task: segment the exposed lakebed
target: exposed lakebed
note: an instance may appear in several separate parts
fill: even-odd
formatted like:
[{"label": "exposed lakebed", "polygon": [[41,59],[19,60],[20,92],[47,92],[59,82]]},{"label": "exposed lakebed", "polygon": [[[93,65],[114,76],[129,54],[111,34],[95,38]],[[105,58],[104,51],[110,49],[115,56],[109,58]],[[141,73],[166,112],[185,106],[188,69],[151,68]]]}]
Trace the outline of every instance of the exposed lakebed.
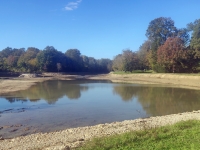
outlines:
[{"label": "exposed lakebed", "polygon": [[62,130],[68,128],[94,125],[102,123],[109,123],[117,121],[129,120],[139,118],[143,118],[153,116],[158,116],[178,113],[196,110],[200,110],[200,94],[199,90],[185,89],[170,87],[166,87],[163,85],[149,85],[113,83],[109,81],[95,80],[83,80],[67,81],[55,80],[53,81],[46,81],[42,83],[38,83],[30,88],[26,90],[5,94],[0,97],[0,137],[8,138],[40,132],[48,132],[58,130]]}]

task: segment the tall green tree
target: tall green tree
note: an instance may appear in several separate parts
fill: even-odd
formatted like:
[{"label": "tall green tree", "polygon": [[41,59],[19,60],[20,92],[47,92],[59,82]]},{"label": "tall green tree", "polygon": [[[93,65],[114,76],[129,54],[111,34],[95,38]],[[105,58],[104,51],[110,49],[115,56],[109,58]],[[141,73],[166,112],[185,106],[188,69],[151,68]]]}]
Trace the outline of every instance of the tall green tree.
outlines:
[{"label": "tall green tree", "polygon": [[13,50],[11,47],[8,47],[4,49],[0,52],[0,57],[2,58],[6,58],[12,54]]},{"label": "tall green tree", "polygon": [[178,29],[177,36],[176,37],[180,38],[183,42],[185,46],[189,46],[190,38],[189,32],[188,29],[184,28],[180,29]]},{"label": "tall green tree", "polygon": [[28,47],[25,53],[21,55],[18,61],[18,66],[21,71],[29,72],[33,72],[38,70],[37,65],[37,61],[36,57],[37,55],[40,51],[40,50],[34,47]]},{"label": "tall green tree", "polygon": [[138,62],[138,57],[136,53],[131,51],[130,49],[125,49],[127,50],[123,50],[122,56],[123,68],[125,72],[128,71],[130,71],[137,70],[139,65]]},{"label": "tall green tree", "polygon": [[[195,55],[194,59],[189,59],[191,60],[187,63],[194,64],[199,64],[200,60],[200,19],[199,19],[195,20],[195,21],[188,24],[187,23],[187,27],[188,31],[190,31],[192,36],[191,39],[189,48],[190,48],[191,55],[190,56],[193,56],[194,53]],[[193,57],[189,57],[191,58]]]},{"label": "tall green tree", "polygon": [[61,52],[60,52],[57,50],[52,46],[47,46],[44,50],[40,52],[37,56],[38,67],[39,67],[41,71],[54,72],[58,71],[57,70],[57,63],[65,64],[66,56]]},{"label": "tall green tree", "polygon": [[192,36],[190,45],[195,49],[199,51],[200,51],[200,20],[197,25],[196,23],[195,27],[194,25]]},{"label": "tall green tree", "polygon": [[70,64],[72,72],[73,71],[82,71],[83,67],[83,62],[82,60],[80,51],[77,49],[70,49],[66,51],[65,54],[70,60]]},{"label": "tall green tree", "polygon": [[103,59],[99,59],[97,60],[98,68],[98,72],[110,72],[112,69],[112,61],[109,59],[101,58]]},{"label": "tall green tree", "polygon": [[7,59],[12,53],[12,48],[8,47],[6,48],[1,51],[0,52],[0,70],[3,71],[7,71],[8,69]]},{"label": "tall green tree", "polygon": [[178,31],[176,27],[174,25],[174,21],[170,18],[162,17],[154,19],[150,22],[148,27],[146,31],[146,35],[149,41],[150,39],[151,43],[151,49],[149,57],[150,57],[151,61],[151,66],[154,70],[154,68],[157,62],[157,53],[158,47],[165,43],[165,42],[169,37],[173,37],[177,36]]},{"label": "tall green tree", "polygon": [[114,71],[123,71],[123,59],[122,54],[118,54],[118,55],[114,57],[113,61],[112,68]]},{"label": "tall green tree", "polygon": [[149,40],[152,41],[152,45],[155,46],[151,48],[156,50],[157,50],[157,49],[160,45],[164,44],[166,40],[170,37],[174,37],[176,36],[178,31],[177,32],[177,28],[174,25],[174,21],[170,18],[162,17],[154,19],[150,22],[148,28],[146,32],[146,35]]},{"label": "tall green tree", "polygon": [[151,62],[151,60],[149,58],[149,53],[151,49],[151,41],[148,40],[146,41],[139,47],[139,51],[137,52],[139,61],[139,68],[142,70],[151,68],[150,67],[149,62]]},{"label": "tall green tree", "polygon": [[14,71],[18,71],[18,67],[17,64],[18,60],[20,57],[25,51],[25,49],[23,48],[17,49],[15,48],[13,49],[9,47],[8,47],[4,49],[0,52],[0,58],[1,64],[3,64],[2,70]]},{"label": "tall green tree", "polygon": [[89,61],[89,69],[91,72],[95,72],[97,68],[97,63],[96,59],[92,57],[88,57]]},{"label": "tall green tree", "polygon": [[193,31],[196,27],[196,25],[197,27],[200,22],[200,19],[196,19],[195,21],[187,24],[187,30],[189,31]]},{"label": "tall green tree", "polygon": [[83,62],[83,68],[84,66],[83,70],[87,72],[88,70],[89,72],[89,60],[88,56],[82,55],[81,54],[81,58]]}]

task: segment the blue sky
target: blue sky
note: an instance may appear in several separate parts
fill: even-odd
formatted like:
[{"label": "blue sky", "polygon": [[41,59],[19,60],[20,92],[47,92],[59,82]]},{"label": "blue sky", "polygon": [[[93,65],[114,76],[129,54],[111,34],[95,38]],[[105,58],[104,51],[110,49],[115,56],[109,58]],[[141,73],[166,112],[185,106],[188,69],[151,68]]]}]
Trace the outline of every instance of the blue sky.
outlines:
[{"label": "blue sky", "polygon": [[186,27],[186,24],[200,18],[200,0],[48,0],[50,1],[42,0],[0,0],[0,51],[6,47],[19,48],[35,47],[43,50],[47,46],[53,46],[58,50],[64,52],[68,49],[72,48],[76,48],[80,50],[81,54],[96,58],[108,58],[113,59],[114,56],[122,52],[122,50],[128,48],[134,51],[137,51],[140,45],[147,39],[145,33],[150,21],[159,17],[171,17],[171,19],[175,21],[175,26],[178,28]]}]

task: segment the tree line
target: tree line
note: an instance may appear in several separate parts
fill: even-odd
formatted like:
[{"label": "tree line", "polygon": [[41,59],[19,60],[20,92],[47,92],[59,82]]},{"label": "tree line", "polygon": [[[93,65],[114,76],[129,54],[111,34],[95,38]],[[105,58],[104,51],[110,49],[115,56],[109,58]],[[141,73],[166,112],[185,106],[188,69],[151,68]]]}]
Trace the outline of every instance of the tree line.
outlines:
[{"label": "tree line", "polygon": [[17,48],[12,48],[8,47],[0,51],[0,70],[1,72],[5,71],[20,72],[74,72],[110,72],[112,68],[112,61],[109,59],[97,59],[83,55],[81,55],[80,51],[77,49],[70,49],[63,53],[59,51],[52,46],[48,46],[43,49],[44,50],[38,50],[40,49],[34,47],[30,47],[25,50],[25,48],[15,49]]},{"label": "tree line", "polygon": [[96,72],[124,71],[145,70],[152,70],[156,72],[173,72],[178,73],[187,72],[187,73],[200,71],[200,19],[198,19],[193,22],[187,24],[185,28],[178,29],[174,24],[174,21],[170,18],[164,17],[160,17],[155,19],[150,22],[146,31],[147,40],[141,45],[138,51],[133,51],[129,49],[123,50],[121,54],[116,55],[113,60],[107,59],[97,59],[83,55],[82,56],[78,49],[70,49],[63,53],[59,51],[52,46],[48,46],[41,50],[34,47],[30,47],[25,50],[24,48],[17,49],[8,47],[0,51],[0,71],[27,72]]},{"label": "tree line", "polygon": [[174,72],[179,73],[186,72],[190,73],[191,72],[199,72],[200,68],[200,19],[194,21],[190,23],[184,28],[179,29],[174,25],[174,21],[171,18],[162,17],[154,19],[150,22],[146,31],[147,40],[141,45],[138,51],[134,52],[129,49],[123,50],[122,53],[114,57],[112,67],[114,71],[125,71],[143,70],[150,69],[156,72]]}]

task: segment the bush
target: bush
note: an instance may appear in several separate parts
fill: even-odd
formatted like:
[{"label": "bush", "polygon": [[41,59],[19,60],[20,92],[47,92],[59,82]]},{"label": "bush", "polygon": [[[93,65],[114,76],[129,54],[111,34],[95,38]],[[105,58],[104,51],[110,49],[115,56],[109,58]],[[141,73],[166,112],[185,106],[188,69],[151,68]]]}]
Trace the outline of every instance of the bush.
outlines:
[{"label": "bush", "polygon": [[157,72],[158,73],[167,73],[169,72],[165,69],[166,68],[160,65],[157,64],[153,66],[153,71]]}]

